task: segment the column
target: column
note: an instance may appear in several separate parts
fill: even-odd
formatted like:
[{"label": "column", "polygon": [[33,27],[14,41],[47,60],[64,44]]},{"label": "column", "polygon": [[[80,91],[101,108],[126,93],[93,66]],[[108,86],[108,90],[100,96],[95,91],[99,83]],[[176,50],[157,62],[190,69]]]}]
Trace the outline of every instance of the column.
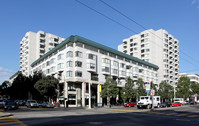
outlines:
[{"label": "column", "polygon": [[91,109],[91,83],[89,81],[89,109]]},{"label": "column", "polygon": [[101,90],[101,85],[99,83],[97,86],[97,103],[102,103],[102,99],[100,94]]},{"label": "column", "polygon": [[66,105],[66,101],[68,101],[68,83],[66,82],[64,82],[64,99],[65,97],[64,102],[64,106],[67,107]]},{"label": "column", "polygon": [[85,107],[85,90],[86,86],[85,88],[86,84],[86,83],[83,82],[82,85],[82,107]]}]

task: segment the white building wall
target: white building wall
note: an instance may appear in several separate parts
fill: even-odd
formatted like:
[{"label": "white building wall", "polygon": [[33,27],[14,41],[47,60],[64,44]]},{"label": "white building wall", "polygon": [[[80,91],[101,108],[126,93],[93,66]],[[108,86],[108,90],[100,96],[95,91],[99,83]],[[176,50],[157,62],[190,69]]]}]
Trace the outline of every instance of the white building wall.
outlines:
[{"label": "white building wall", "polygon": [[[164,80],[168,82],[170,84],[174,86],[177,82],[179,74],[179,43],[177,39],[176,39],[165,30],[161,29],[154,31],[153,29],[149,29],[149,30],[144,31],[139,34],[134,35],[128,38],[123,40],[123,44],[122,44],[118,46],[118,50],[130,55],[137,57],[151,63],[156,64],[159,68],[158,73],[158,77],[159,83]],[[135,42],[137,46],[133,46],[135,45]]]}]

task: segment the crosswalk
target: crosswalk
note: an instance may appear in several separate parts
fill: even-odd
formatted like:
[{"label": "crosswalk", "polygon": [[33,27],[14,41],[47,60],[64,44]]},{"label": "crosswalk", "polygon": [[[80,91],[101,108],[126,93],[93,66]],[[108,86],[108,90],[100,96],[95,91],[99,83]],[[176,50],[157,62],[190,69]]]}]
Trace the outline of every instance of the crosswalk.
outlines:
[{"label": "crosswalk", "polygon": [[[19,120],[18,120],[12,116],[4,116],[6,117],[2,116],[1,118],[0,116],[0,126],[28,126],[22,122]],[[4,112],[0,110],[0,113],[2,113]]]}]

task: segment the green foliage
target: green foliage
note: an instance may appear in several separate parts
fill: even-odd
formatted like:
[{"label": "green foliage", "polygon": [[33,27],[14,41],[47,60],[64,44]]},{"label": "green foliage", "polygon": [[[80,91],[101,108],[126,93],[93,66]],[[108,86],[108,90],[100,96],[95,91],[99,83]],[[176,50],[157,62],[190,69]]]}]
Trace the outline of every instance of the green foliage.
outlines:
[{"label": "green foliage", "polygon": [[57,85],[59,82],[57,79],[52,76],[49,76],[45,77],[36,82],[34,86],[36,90],[37,89],[39,91],[42,96],[49,98],[51,98],[56,95],[56,91]]},{"label": "green foliage", "polygon": [[167,99],[168,100],[174,97],[174,88],[165,81],[162,81],[159,86],[158,95],[161,96],[161,99],[166,100]]},{"label": "green foliage", "polygon": [[120,93],[121,95],[121,97],[124,101],[128,99],[131,100],[132,98],[136,98],[136,91],[137,90],[133,89],[134,85],[132,80],[129,76],[126,80],[126,82],[125,87],[123,87]]},{"label": "green foliage", "polygon": [[192,82],[191,85],[192,94],[195,95],[195,94],[199,94],[199,84],[197,83]]},{"label": "green foliage", "polygon": [[117,82],[115,81],[111,78],[107,78],[106,81],[102,87],[101,96],[102,98],[111,97],[109,98],[113,97],[116,97],[118,95],[119,89],[117,87]]},{"label": "green foliage", "polygon": [[177,97],[181,97],[185,99],[186,99],[191,96],[191,92],[190,87],[191,87],[190,80],[188,77],[182,77],[178,80],[177,91],[176,93]]},{"label": "green foliage", "polygon": [[3,85],[0,85],[0,95],[3,96],[7,97],[9,94],[10,86],[10,82],[9,81],[5,81],[1,84]]},{"label": "green foliage", "polygon": [[144,87],[144,83],[142,79],[143,78],[138,78],[137,82],[136,83],[138,88],[137,89],[137,94],[138,98],[141,96],[146,96],[147,95],[146,90]]}]

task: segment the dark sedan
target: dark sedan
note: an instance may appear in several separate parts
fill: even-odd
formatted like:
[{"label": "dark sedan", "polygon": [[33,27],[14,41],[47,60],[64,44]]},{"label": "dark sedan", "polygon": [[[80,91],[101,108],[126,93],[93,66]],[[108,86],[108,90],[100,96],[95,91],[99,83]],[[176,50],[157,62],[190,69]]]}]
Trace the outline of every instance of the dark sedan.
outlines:
[{"label": "dark sedan", "polygon": [[171,102],[165,102],[161,103],[160,107],[170,107],[171,106]]},{"label": "dark sedan", "polygon": [[5,110],[18,109],[18,104],[16,102],[12,101],[5,101],[4,111]]}]

